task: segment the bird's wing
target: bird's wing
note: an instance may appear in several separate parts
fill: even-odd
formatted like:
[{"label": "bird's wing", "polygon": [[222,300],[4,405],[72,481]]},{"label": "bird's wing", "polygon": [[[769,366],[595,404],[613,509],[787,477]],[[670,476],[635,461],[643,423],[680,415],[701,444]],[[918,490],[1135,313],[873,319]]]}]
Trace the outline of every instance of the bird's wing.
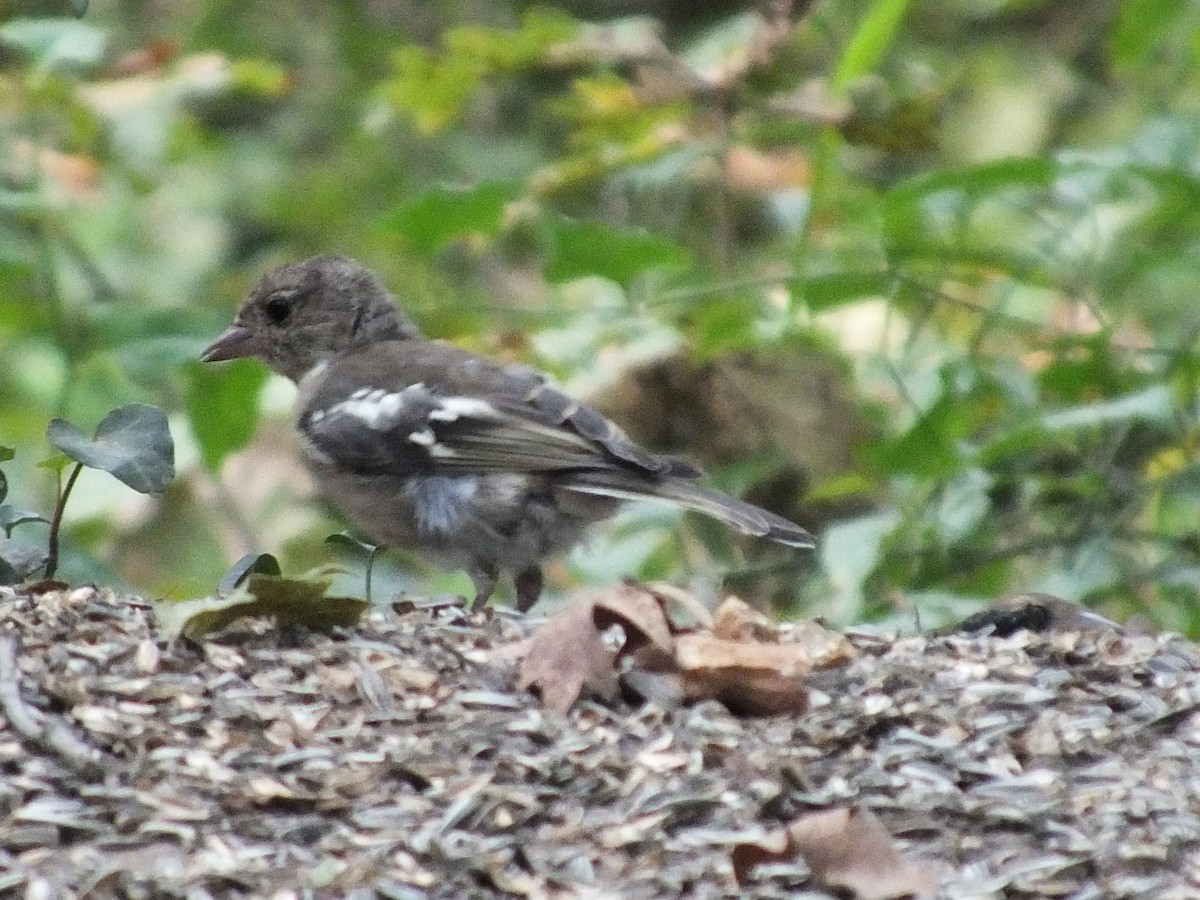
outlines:
[{"label": "bird's wing", "polygon": [[495,472],[546,473],[559,471],[619,469],[651,476],[695,477],[700,472],[685,462],[648,453],[630,440],[622,431],[593,408],[572,400],[532,370],[506,366],[438,342],[385,342],[334,360],[308,389],[298,424],[309,454],[363,474],[433,472],[448,474]]}]

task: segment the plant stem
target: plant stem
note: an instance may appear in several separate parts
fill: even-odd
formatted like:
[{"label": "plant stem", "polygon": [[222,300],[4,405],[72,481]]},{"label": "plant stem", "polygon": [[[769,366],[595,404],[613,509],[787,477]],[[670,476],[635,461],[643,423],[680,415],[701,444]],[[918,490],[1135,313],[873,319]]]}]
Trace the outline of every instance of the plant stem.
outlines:
[{"label": "plant stem", "polygon": [[382,548],[378,545],[374,545],[371,549],[367,562],[365,576],[365,599],[369,605],[372,601],[372,579],[374,566],[377,556]]},{"label": "plant stem", "polygon": [[73,488],[83,468],[83,463],[76,463],[59,495],[52,517],[49,530],[47,559],[45,565],[45,580],[52,580],[57,567],[59,551],[59,532],[66,503]]}]

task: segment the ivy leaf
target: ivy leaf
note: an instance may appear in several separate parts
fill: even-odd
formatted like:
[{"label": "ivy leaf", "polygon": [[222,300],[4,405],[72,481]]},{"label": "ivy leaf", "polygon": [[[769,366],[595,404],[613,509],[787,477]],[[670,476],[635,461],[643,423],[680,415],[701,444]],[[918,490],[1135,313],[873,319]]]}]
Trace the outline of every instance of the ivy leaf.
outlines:
[{"label": "ivy leaf", "polygon": [[10,505],[0,505],[0,527],[7,537],[11,537],[13,529],[20,525],[33,522],[40,522],[49,524],[49,520],[36,513]]},{"label": "ivy leaf", "polygon": [[0,537],[0,584],[15,584],[23,581],[45,564],[48,555],[45,550],[25,543]]},{"label": "ivy leaf", "polygon": [[207,597],[180,602],[161,601],[153,602],[158,625],[168,640],[183,635],[193,640],[223,628],[238,618],[259,615],[273,616],[280,625],[300,625],[324,631],[337,626],[347,627],[356,624],[369,605],[365,600],[351,597],[329,597],[325,594],[332,582],[332,575],[327,568],[319,570],[310,577],[290,578],[261,574],[250,574],[247,581],[228,596]]},{"label": "ivy leaf", "polygon": [[174,446],[165,415],[160,409],[144,404],[129,404],[112,411],[100,423],[92,439],[70,423],[58,418],[51,420],[47,429],[47,438],[54,447],[81,464],[107,472],[140,493],[162,493],[174,478]]},{"label": "ivy leaf", "polygon": [[360,557],[364,556],[371,557],[379,548],[375,545],[359,540],[344,532],[339,532],[328,535],[323,542],[341,552]]},{"label": "ivy leaf", "polygon": [[59,475],[72,464],[72,459],[63,453],[57,453],[36,463],[36,467],[53,473]]},{"label": "ivy leaf", "polygon": [[268,553],[258,554],[251,553],[244,556],[235,563],[226,573],[222,579],[218,589],[220,594],[227,594],[233,591],[247,579],[253,575],[258,574],[270,576],[280,576],[282,572],[277,558]]}]

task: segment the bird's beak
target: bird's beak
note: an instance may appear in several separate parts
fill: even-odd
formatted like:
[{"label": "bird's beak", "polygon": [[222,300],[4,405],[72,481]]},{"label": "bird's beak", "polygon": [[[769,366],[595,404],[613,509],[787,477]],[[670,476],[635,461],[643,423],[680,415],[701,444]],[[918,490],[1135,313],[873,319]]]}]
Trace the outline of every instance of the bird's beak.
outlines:
[{"label": "bird's beak", "polygon": [[230,360],[258,355],[260,349],[259,345],[250,331],[242,325],[234,324],[224,331],[204,352],[201,357],[201,361],[208,362]]}]

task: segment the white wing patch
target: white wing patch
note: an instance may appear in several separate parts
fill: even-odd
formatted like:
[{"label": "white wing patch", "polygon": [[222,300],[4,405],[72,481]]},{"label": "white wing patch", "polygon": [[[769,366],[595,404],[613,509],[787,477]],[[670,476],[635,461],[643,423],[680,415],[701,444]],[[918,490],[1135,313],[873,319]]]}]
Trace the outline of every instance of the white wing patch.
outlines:
[{"label": "white wing patch", "polygon": [[461,417],[496,418],[499,414],[493,405],[484,400],[470,397],[457,396],[441,398],[437,407],[429,412],[428,419],[434,421],[454,422]]},{"label": "white wing patch", "polygon": [[352,393],[349,398],[333,405],[324,413],[315,410],[312,416],[312,421],[317,422],[326,415],[344,415],[357,419],[370,428],[376,430],[385,430],[395,423],[402,413],[408,400],[416,393],[424,392],[425,388],[423,384],[416,384],[407,387],[400,391],[389,391],[378,388],[361,388]]},{"label": "white wing patch", "polygon": [[435,446],[436,438],[431,429],[426,429],[412,432],[406,437],[410,442],[427,447]]}]

